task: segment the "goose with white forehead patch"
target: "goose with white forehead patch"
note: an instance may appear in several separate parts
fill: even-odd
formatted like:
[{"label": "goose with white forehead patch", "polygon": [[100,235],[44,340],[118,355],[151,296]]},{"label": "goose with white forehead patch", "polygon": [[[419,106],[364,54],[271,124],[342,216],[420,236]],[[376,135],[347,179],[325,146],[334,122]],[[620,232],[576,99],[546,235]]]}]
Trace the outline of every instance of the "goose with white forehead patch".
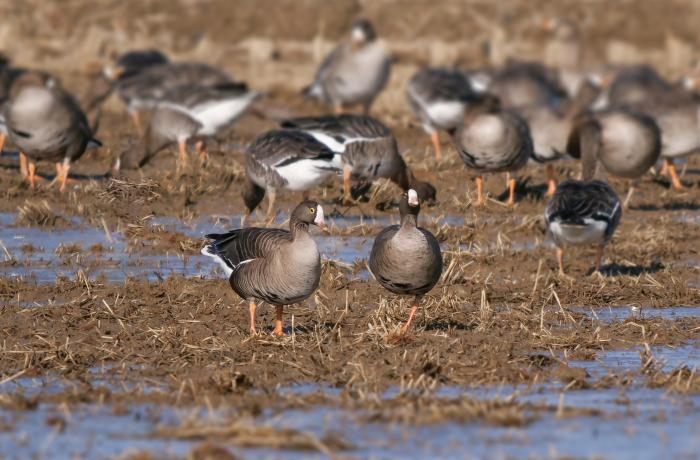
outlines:
[{"label": "goose with white forehead patch", "polygon": [[247,209],[244,223],[268,193],[268,204],[267,217],[272,218],[277,194],[282,191],[302,192],[306,200],[309,191],[338,173],[343,167],[341,155],[336,153],[307,133],[299,130],[281,129],[266,132],[256,138],[248,147],[246,157],[246,180],[241,194]]},{"label": "goose with white forehead patch", "polygon": [[466,74],[458,70],[438,68],[425,68],[413,75],[408,84],[407,97],[414,116],[419,119],[425,131],[430,135],[435,151],[436,160],[441,161],[442,155],[439,134],[440,130],[447,130],[456,128],[463,121],[466,109],[470,101],[474,96],[470,81]]},{"label": "goose with white forehead patch", "polygon": [[[485,205],[483,172],[514,172],[525,166],[533,152],[533,143],[527,123],[514,111],[501,109],[499,99],[489,94],[480,95],[469,107],[461,125],[457,128],[450,131],[453,143],[464,163],[470,168],[476,170],[479,174],[476,179],[477,193],[477,205]],[[508,180],[509,196],[507,203],[512,206],[515,202],[515,193],[516,179],[510,176]]]},{"label": "goose with white forehead patch", "polygon": [[403,335],[411,329],[414,317],[423,296],[431,290],[439,281],[442,271],[442,257],[439,243],[433,234],[427,230],[417,226],[417,218],[420,211],[420,202],[416,191],[410,189],[402,196],[399,206],[401,223],[384,228],[376,237],[371,252],[368,266],[375,279],[386,289],[395,294],[414,296],[414,301],[407,321],[400,331]]},{"label": "goose with white forehead patch", "polygon": [[309,86],[303,89],[303,94],[321,101],[329,105],[338,113],[343,112],[346,107],[361,104],[366,115],[369,111],[370,107],[378,93],[385,87],[389,77],[391,61],[383,43],[378,39],[374,27],[367,19],[359,19],[353,24],[349,40],[340,44],[325,58],[317,72],[314,82]]},{"label": "goose with white forehead patch", "polygon": [[289,219],[289,230],[260,228],[245,228],[231,231],[224,234],[209,234],[205,237],[213,241],[202,249],[202,254],[214,258],[224,269],[229,278],[230,287],[242,298],[249,301],[250,329],[253,334],[257,332],[255,317],[257,302],[263,301],[276,307],[276,320],[274,332],[277,336],[284,336],[283,315],[284,306],[300,302],[306,299],[315,292],[320,282],[321,270],[320,256],[316,244],[309,234],[309,224],[325,228],[323,207],[313,201],[304,201],[295,208]]},{"label": "goose with white forehead patch", "polygon": [[351,203],[350,182],[351,177],[372,181],[380,177],[389,179],[405,191],[411,188],[417,191],[421,200],[431,203],[436,200],[436,190],[431,184],[417,179],[400,154],[397,142],[390,129],[374,118],[368,116],[344,114],[313,117],[304,117],[283,121],[281,127],[300,130],[312,136],[339,156],[342,163],[343,175],[343,199],[346,204]]},{"label": "goose with white forehead patch", "polygon": [[[568,180],[559,184],[545,211],[545,218],[548,229],[557,247],[557,258],[560,276],[565,276],[563,261],[565,247],[571,245],[593,245],[597,246],[596,261],[596,271],[600,271],[604,247],[609,243],[621,219],[622,207],[617,194],[607,182],[598,178],[602,172],[594,149],[584,146],[581,148],[583,168],[583,180]],[[587,136],[582,140],[589,143],[592,139]]]}]

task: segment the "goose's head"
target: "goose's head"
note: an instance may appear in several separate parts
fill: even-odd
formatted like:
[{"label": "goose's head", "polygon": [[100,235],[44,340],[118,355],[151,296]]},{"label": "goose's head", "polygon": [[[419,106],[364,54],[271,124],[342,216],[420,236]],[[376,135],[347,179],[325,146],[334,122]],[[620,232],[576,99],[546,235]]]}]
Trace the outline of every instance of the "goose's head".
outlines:
[{"label": "goose's head", "polygon": [[327,229],[325,222],[323,209],[321,205],[314,201],[307,200],[299,204],[292,213],[291,218],[310,225],[315,225],[323,229]]},{"label": "goose's head", "polygon": [[377,37],[376,32],[372,24],[366,19],[359,19],[354,22],[351,31],[351,38],[353,45],[359,47],[367,43],[374,41]]},{"label": "goose's head", "polygon": [[418,194],[415,189],[408,189],[402,196],[401,200],[399,204],[400,215],[402,216],[410,215],[417,216],[420,211],[420,202]]}]

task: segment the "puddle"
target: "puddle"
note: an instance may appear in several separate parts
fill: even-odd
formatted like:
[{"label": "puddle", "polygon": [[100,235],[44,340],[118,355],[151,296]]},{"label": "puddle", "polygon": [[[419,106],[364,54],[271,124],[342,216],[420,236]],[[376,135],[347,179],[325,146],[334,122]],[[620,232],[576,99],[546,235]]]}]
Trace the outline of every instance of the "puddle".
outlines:
[{"label": "puddle", "polygon": [[222,271],[206,257],[201,255],[193,255],[185,256],[176,252],[154,255],[150,254],[130,253],[127,243],[119,233],[113,232],[108,236],[103,230],[81,225],[64,228],[14,227],[15,215],[4,213],[0,215],[0,259],[0,275],[32,279],[39,283],[53,283],[59,277],[75,278],[80,272],[92,279],[103,278],[110,282],[120,282],[129,277],[137,277],[146,278],[152,281],[159,281],[172,275],[195,276],[216,276]]},{"label": "puddle", "polygon": [[610,323],[616,321],[623,321],[628,319],[651,318],[659,318],[671,320],[687,317],[695,318],[700,317],[700,307],[681,306],[665,308],[649,308],[627,307],[622,306],[618,307],[611,307],[600,309],[595,309],[583,307],[572,307],[567,310],[574,312],[584,314],[596,320],[606,323]]}]

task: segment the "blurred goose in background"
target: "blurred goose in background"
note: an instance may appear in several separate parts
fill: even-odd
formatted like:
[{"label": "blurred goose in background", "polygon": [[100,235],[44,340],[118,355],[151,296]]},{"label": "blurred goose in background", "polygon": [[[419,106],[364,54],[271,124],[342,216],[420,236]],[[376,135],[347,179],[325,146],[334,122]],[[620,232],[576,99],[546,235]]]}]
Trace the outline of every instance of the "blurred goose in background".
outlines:
[{"label": "blurred goose in background", "polygon": [[380,177],[389,179],[405,191],[411,188],[417,191],[420,199],[429,202],[435,202],[437,192],[433,186],[416,178],[400,154],[396,140],[390,129],[376,119],[367,116],[346,114],[296,118],[282,122],[281,127],[300,130],[309,134],[339,156],[342,163],[343,179],[343,199],[346,204],[351,203],[350,178],[355,177],[364,180],[373,181]]},{"label": "blurred goose in background", "polygon": [[551,35],[545,47],[545,64],[558,72],[558,80],[569,95],[573,95],[577,93],[585,78],[582,66],[584,59],[583,40],[579,28],[575,22],[559,17],[555,17],[544,21],[543,28]]},{"label": "blurred goose in background", "polygon": [[316,244],[309,234],[309,225],[316,225],[325,229],[324,210],[318,203],[311,201],[304,201],[295,208],[289,219],[289,230],[258,228],[243,228],[223,234],[209,234],[205,237],[214,241],[202,249],[202,254],[214,258],[223,268],[228,276],[231,287],[240,297],[249,302],[250,329],[253,334],[257,333],[256,322],[256,302],[264,301],[276,308],[275,336],[284,336],[283,317],[284,306],[300,302],[308,298],[319,286],[321,271],[320,255]]},{"label": "blurred goose in background", "polygon": [[613,70],[603,77],[610,81],[606,101],[609,106],[636,105],[665,98],[666,96],[674,91],[674,86],[666,80],[652,67],[648,65],[643,64],[641,65],[627,66],[616,72]]},{"label": "blurred goose in background", "polygon": [[28,170],[28,181],[33,189],[36,184],[36,161],[56,161],[57,178],[61,192],[65,190],[71,163],[82,156],[89,144],[101,145],[93,136],[84,113],[73,96],[62,88],[58,82],[43,72],[27,71],[15,79],[10,91],[9,99],[5,106],[5,119],[10,138],[20,151],[21,170]]},{"label": "blurred goose in background", "polygon": [[336,113],[342,113],[348,106],[362,105],[364,114],[368,114],[374,99],[385,86],[389,78],[391,61],[383,43],[378,39],[374,28],[368,20],[360,19],[355,22],[352,27],[349,40],[340,44],[325,58],[317,72],[314,82],[309,86],[303,89],[303,94],[321,101],[331,106]]},{"label": "blurred goose in background", "polygon": [[145,49],[141,50],[132,50],[117,56],[113,65],[104,67],[104,72],[107,78],[113,81],[123,80],[132,76],[140,72],[149,67],[170,63],[170,59],[161,51],[154,49]]},{"label": "blurred goose in background", "polygon": [[283,191],[302,192],[306,200],[308,191],[324,182],[341,170],[343,166],[341,155],[336,153],[307,133],[299,130],[282,129],[269,131],[257,137],[248,147],[246,157],[246,179],[242,192],[242,197],[247,210],[243,223],[245,226],[250,215],[257,207],[267,192],[268,196],[267,218],[273,217],[274,207],[277,193]]},{"label": "blurred goose in background", "polygon": [[[475,170],[480,174],[476,177],[477,193],[477,205],[485,205],[483,177],[483,172],[514,172],[525,166],[533,151],[533,145],[531,135],[527,124],[515,111],[503,110],[500,106],[499,99],[490,95],[484,95],[470,106],[462,124],[458,128],[451,131],[452,140],[461,158],[468,167]],[[514,177],[509,177],[508,182],[509,194],[508,205],[514,204],[516,181]]]},{"label": "blurred goose in background", "polygon": [[207,64],[191,62],[160,63],[132,67],[132,71],[124,73],[117,73],[115,78],[110,80],[105,73],[99,74],[93,79],[86,106],[92,107],[100,104],[115,90],[126,106],[140,137],[145,133],[140,120],[140,111],[153,108],[162,101],[165,95],[177,88],[188,86],[211,87],[236,83],[223,71]]},{"label": "blurred goose in background", "polygon": [[567,153],[576,158],[591,157],[597,159],[606,170],[613,175],[631,180],[623,206],[627,207],[634,191],[634,184],[655,165],[660,156],[662,133],[654,119],[648,115],[630,108],[623,107],[606,109],[601,111],[591,112],[582,117],[572,131],[567,143]]},{"label": "blurred goose in background", "polygon": [[417,192],[410,189],[402,195],[399,205],[401,220],[400,224],[386,227],[376,236],[370,255],[368,266],[375,279],[386,289],[395,294],[415,296],[407,322],[401,329],[402,335],[411,329],[413,319],[423,296],[431,290],[439,281],[442,271],[442,257],[439,243],[433,234],[427,230],[417,226],[417,218],[420,211],[420,203]]},{"label": "blurred goose in background", "polygon": [[596,126],[587,123],[581,130],[592,130],[593,134],[582,133],[580,150],[582,155],[583,180],[568,180],[559,184],[545,211],[545,218],[549,232],[555,242],[560,275],[565,276],[563,260],[565,247],[571,245],[597,245],[596,271],[600,271],[604,247],[611,239],[620,221],[622,209],[618,195],[608,183],[600,179],[600,170],[595,153],[599,147],[595,145],[589,147],[588,143],[597,141]]},{"label": "blurred goose in background", "polygon": [[533,158],[536,162],[545,164],[548,186],[547,196],[552,196],[556,188],[556,180],[552,162],[564,156],[567,150],[567,141],[577,116],[588,108],[596,99],[600,92],[600,87],[587,80],[581,85],[575,98],[567,101],[558,109],[547,104],[540,104],[521,107],[517,111],[528,122],[533,142]]},{"label": "blurred goose in background", "polygon": [[547,105],[557,108],[567,99],[567,92],[558,82],[556,72],[546,67],[540,63],[523,61],[511,60],[501,69],[494,73],[488,87],[488,92],[498,97],[503,107],[510,108],[516,108],[535,105]]},{"label": "blurred goose in background", "polygon": [[178,144],[179,156],[178,169],[187,166],[187,142],[192,139],[197,139],[196,149],[200,159],[200,164],[204,164],[207,158],[206,140],[215,137],[231,127],[234,123],[252,104],[261,93],[249,90],[245,83],[230,83],[211,87],[184,86],[168,91],[156,106],[151,117],[149,134],[159,139],[161,146],[164,142]]},{"label": "blurred goose in background", "polygon": [[413,75],[408,84],[407,97],[414,116],[420,121],[425,131],[430,135],[435,152],[436,160],[441,162],[442,156],[439,135],[440,130],[446,131],[458,127],[464,118],[467,105],[474,95],[469,78],[465,73],[457,70],[438,68],[424,68]]}]

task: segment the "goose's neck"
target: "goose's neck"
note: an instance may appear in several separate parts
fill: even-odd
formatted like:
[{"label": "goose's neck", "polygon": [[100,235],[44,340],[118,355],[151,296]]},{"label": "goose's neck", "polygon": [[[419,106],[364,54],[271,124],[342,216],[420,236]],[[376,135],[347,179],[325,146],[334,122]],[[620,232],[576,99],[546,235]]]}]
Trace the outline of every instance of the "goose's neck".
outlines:
[{"label": "goose's neck", "polygon": [[401,228],[404,229],[411,229],[416,228],[417,224],[417,216],[413,214],[406,214],[402,216],[401,217]]},{"label": "goose's neck", "polygon": [[308,236],[309,224],[301,221],[293,217],[290,221],[290,231],[292,236],[292,240],[296,240],[301,237]]}]

